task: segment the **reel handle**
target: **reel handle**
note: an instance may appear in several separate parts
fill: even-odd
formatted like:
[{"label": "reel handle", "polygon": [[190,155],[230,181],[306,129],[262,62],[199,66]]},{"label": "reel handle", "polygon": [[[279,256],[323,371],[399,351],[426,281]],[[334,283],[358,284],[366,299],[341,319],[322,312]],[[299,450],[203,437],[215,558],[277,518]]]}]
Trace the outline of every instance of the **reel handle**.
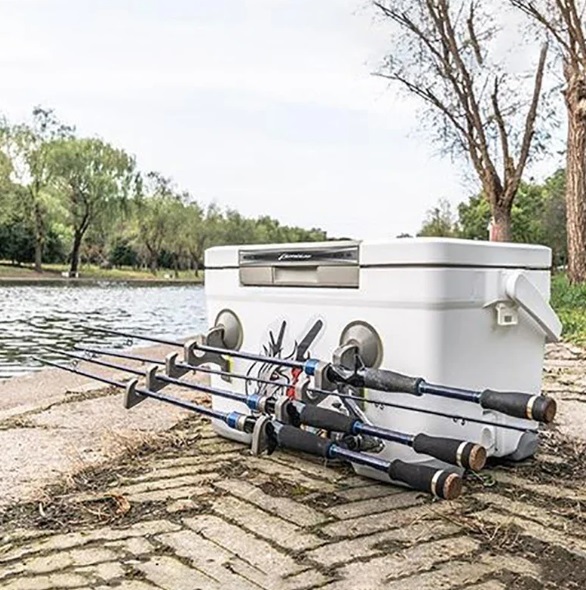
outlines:
[{"label": "reel handle", "polygon": [[334,443],[330,440],[289,425],[280,425],[275,431],[276,441],[280,447],[299,451],[325,458],[329,458],[329,452],[330,448]]},{"label": "reel handle", "polygon": [[500,412],[510,416],[541,422],[548,424],[552,422],[555,417],[557,410],[557,405],[554,399],[546,396],[514,392],[504,392],[487,389],[480,394],[479,401],[480,405],[484,408]]},{"label": "reel handle", "polygon": [[365,368],[358,371],[357,374],[361,382],[361,386],[370,389],[387,392],[407,393],[414,395],[420,395],[419,388],[420,383],[424,380],[421,378],[408,376],[403,374],[388,370],[382,369]]},{"label": "reel handle", "polygon": [[455,439],[431,436],[424,434],[419,434],[414,437],[412,447],[416,452],[431,456],[445,462],[475,471],[480,471],[485,465],[487,457],[486,449],[480,445]]},{"label": "reel handle", "polygon": [[301,424],[310,426],[328,431],[339,432],[349,434],[353,434],[353,426],[357,419],[337,411],[319,407],[313,405],[305,404],[299,412],[299,419]]},{"label": "reel handle", "polygon": [[391,479],[405,483],[414,489],[424,491],[446,500],[452,500],[456,498],[460,495],[462,488],[462,479],[455,473],[444,470],[437,470],[429,466],[407,463],[397,459],[391,462],[388,470],[388,474]]}]

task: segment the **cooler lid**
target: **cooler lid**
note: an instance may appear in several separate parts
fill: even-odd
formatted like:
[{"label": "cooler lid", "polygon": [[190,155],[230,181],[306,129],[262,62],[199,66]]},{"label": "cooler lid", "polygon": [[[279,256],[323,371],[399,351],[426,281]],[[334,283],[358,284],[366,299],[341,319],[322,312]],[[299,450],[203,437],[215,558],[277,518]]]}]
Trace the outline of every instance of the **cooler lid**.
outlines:
[{"label": "cooler lid", "polygon": [[485,267],[548,270],[551,266],[551,250],[545,246],[438,238],[401,238],[379,241],[335,241],[316,243],[225,246],[209,248],[204,255],[206,268],[239,268],[252,265],[274,266],[279,265],[330,265],[359,263],[360,267],[368,268],[402,266],[445,267]]},{"label": "cooler lid", "polygon": [[360,267],[394,266],[483,267],[541,269],[546,270],[551,267],[551,251],[548,247],[534,245],[440,238],[400,238],[394,240],[363,242],[360,249]]}]

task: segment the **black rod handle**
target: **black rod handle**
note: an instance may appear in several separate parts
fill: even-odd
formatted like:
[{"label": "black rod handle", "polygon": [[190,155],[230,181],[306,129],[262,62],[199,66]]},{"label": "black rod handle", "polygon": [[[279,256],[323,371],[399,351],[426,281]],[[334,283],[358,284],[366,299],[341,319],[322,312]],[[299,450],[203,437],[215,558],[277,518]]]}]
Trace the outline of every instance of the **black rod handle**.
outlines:
[{"label": "black rod handle", "polygon": [[302,424],[329,431],[349,434],[353,434],[353,425],[357,420],[340,412],[312,405],[305,404],[299,412],[299,419]]},{"label": "black rod handle", "polygon": [[515,417],[527,419],[545,423],[551,423],[555,417],[557,409],[557,405],[554,399],[549,397],[515,392],[504,392],[487,389],[482,392],[479,399],[480,405],[484,408],[500,412]]},{"label": "black rod handle", "polygon": [[414,489],[429,492],[438,497],[443,499],[452,500],[456,498],[460,495],[462,488],[462,479],[455,473],[445,470],[437,470],[429,466],[407,463],[398,459],[391,462],[389,468],[388,473],[391,479],[405,483]]},{"label": "black rod handle", "polygon": [[419,395],[419,384],[424,380],[421,378],[408,376],[397,372],[381,369],[365,368],[358,371],[358,375],[362,382],[362,386],[366,388],[380,391],[389,392],[407,393],[415,395]]},{"label": "black rod handle", "polygon": [[329,450],[333,442],[328,439],[307,431],[288,425],[280,425],[275,430],[277,442],[282,448],[296,450],[325,458],[329,458]]},{"label": "black rod handle", "polygon": [[430,436],[425,434],[419,434],[414,437],[412,447],[416,452],[429,455],[445,462],[475,471],[480,471],[485,465],[487,457],[486,449],[483,446],[469,442],[448,438]]}]

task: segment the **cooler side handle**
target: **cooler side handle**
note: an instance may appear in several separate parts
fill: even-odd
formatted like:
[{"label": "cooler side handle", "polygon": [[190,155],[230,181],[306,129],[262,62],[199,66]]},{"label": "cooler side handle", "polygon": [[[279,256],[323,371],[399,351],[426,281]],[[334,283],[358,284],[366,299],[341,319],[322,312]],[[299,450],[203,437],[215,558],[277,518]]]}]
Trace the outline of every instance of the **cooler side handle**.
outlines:
[{"label": "cooler side handle", "polygon": [[547,342],[558,342],[562,331],[562,325],[557,315],[551,306],[537,289],[522,272],[509,273],[505,282],[505,291],[508,297],[526,311],[545,333]]}]

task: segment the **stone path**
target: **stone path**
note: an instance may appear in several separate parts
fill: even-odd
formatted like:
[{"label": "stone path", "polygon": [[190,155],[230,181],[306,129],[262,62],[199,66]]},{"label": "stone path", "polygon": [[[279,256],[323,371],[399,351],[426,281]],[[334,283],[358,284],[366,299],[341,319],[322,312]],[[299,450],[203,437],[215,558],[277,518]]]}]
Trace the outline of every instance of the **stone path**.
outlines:
[{"label": "stone path", "polygon": [[[586,588],[586,358],[579,349],[562,344],[549,350],[543,388],[561,401],[559,428],[545,432],[538,460],[490,468],[483,476],[468,478],[462,498],[452,503],[433,501],[427,496],[356,477],[347,467],[325,467],[319,462],[280,452],[269,458],[252,458],[243,446],[216,437],[205,421],[193,417],[175,427],[173,448],[158,448],[126,463],[89,474],[76,489],[8,510],[0,537],[0,585],[3,590],[35,590],[71,588],[146,590],[247,589],[310,589],[484,590],[556,588]],[[48,413],[42,421],[51,423]]]}]

